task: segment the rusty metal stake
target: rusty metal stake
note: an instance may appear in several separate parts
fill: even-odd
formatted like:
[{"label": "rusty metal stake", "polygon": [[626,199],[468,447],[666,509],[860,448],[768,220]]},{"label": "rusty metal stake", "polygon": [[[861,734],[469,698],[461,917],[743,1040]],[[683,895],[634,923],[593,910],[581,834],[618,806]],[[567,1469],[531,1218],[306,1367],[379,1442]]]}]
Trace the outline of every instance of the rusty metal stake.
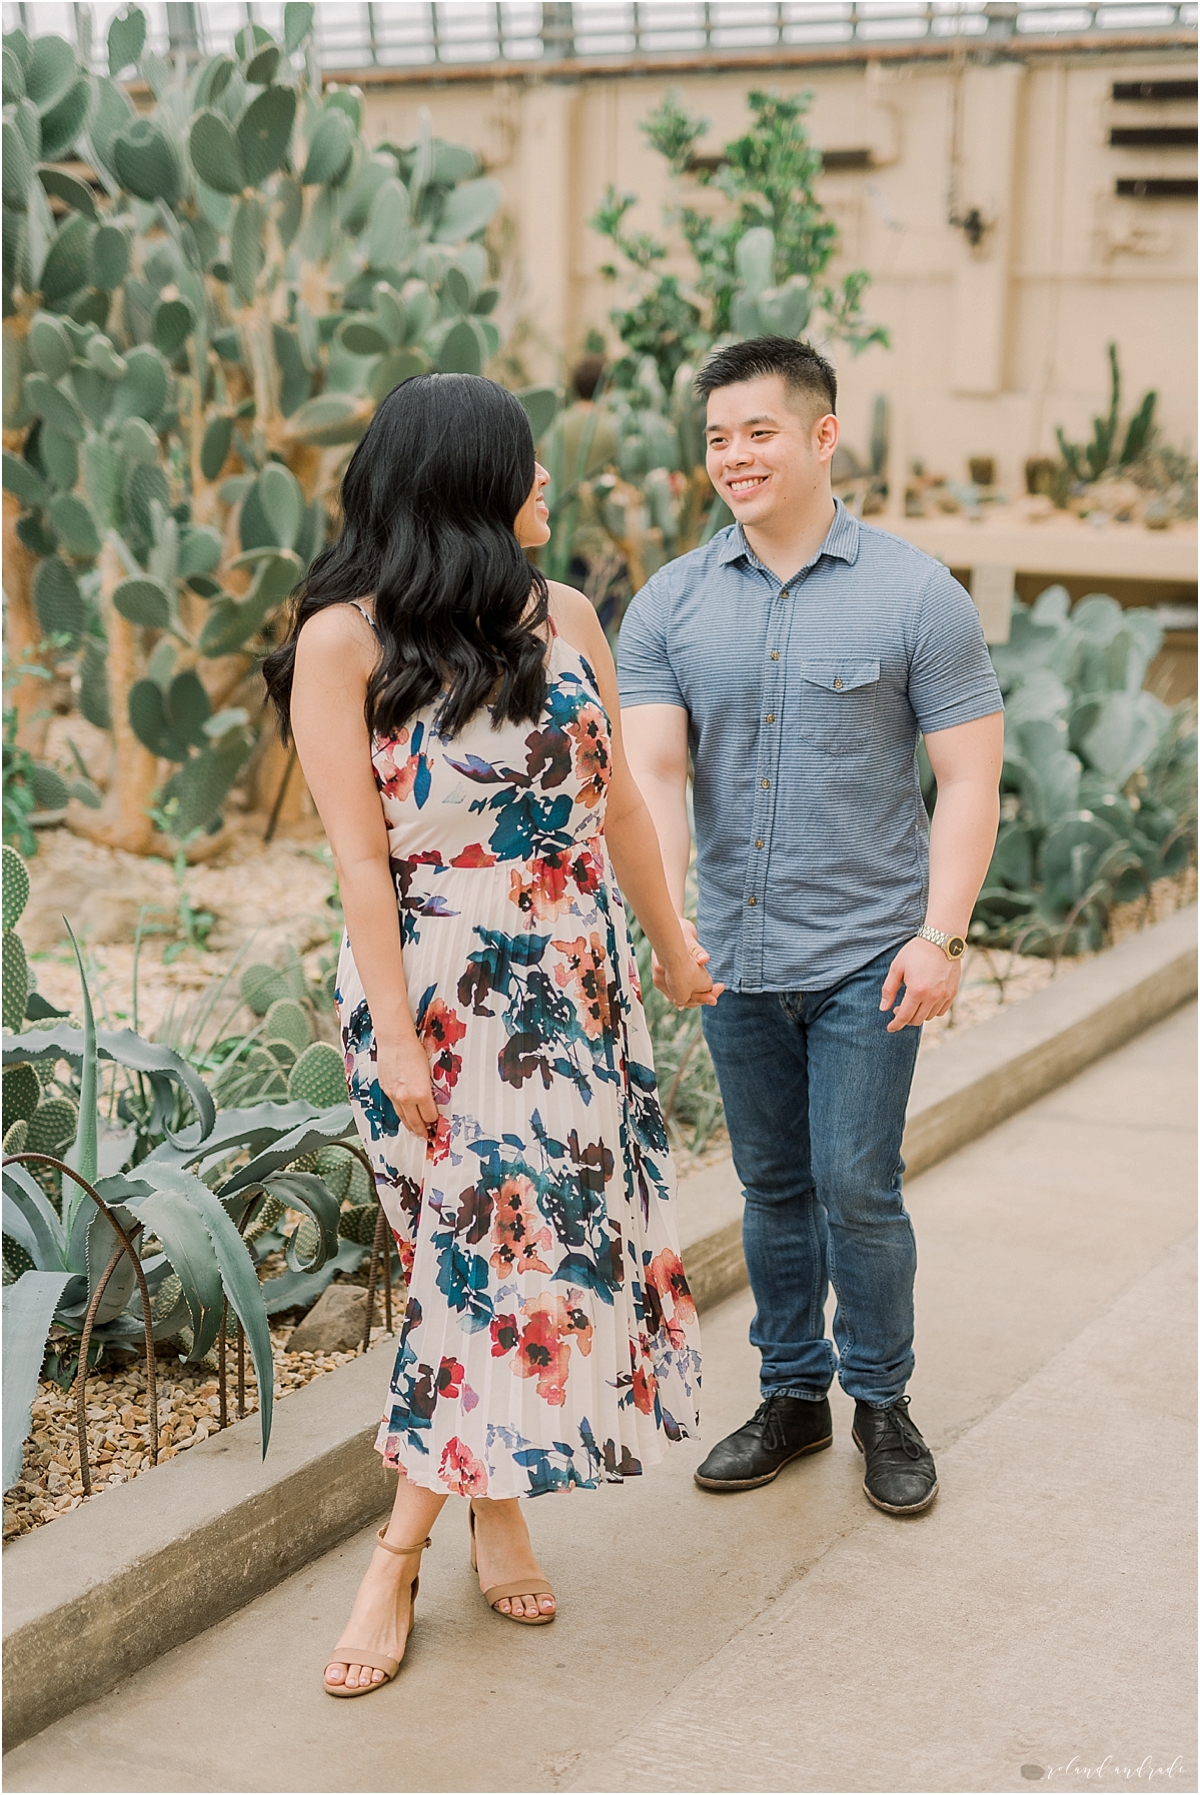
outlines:
[{"label": "rusty metal stake", "polygon": [[238,1415],[239,1419],[243,1419],[246,1413],[245,1400],[245,1358],[244,1351],[245,1339],[243,1326],[239,1317],[237,1324],[237,1393]]},{"label": "rusty metal stake", "polygon": [[95,1317],[107,1286],[125,1251],[124,1242],[118,1241],[101,1277],[87,1312],[81,1337],[80,1353],[77,1372],[77,1426],[81,1479],[85,1498],[91,1494],[91,1480],[86,1428],[86,1407],[85,1400],[88,1356]]},{"label": "rusty metal stake", "polygon": [[218,1343],[219,1424],[219,1429],[225,1429],[228,1424],[226,1336],[226,1323],[228,1311],[227,1299],[223,1304]]},{"label": "rusty metal stake", "polygon": [[[79,1172],[55,1156],[33,1152],[4,1156],[2,1164],[43,1164],[67,1175],[89,1195],[117,1235],[121,1251],[127,1252],[133,1266],[142,1303],[147,1369],[147,1391],[150,1413],[151,1441],[150,1445],[151,1465],[157,1464],[158,1416],[151,1301],[143,1267],[132,1236],[127,1234],[106,1202]],[[107,1267],[85,1318],[86,1335],[78,1373],[82,1385],[86,1378],[86,1358],[94,1315],[108,1280],[115,1268],[115,1253]],[[86,1427],[81,1439],[81,1476],[86,1494],[90,1494],[90,1468],[87,1464]]]},{"label": "rusty metal stake", "polygon": [[381,1204],[380,1206],[370,1253],[367,1293],[367,1305],[362,1350],[367,1351],[370,1345],[371,1330],[373,1322],[375,1292],[377,1276],[378,1257],[386,1226],[386,1218]]}]

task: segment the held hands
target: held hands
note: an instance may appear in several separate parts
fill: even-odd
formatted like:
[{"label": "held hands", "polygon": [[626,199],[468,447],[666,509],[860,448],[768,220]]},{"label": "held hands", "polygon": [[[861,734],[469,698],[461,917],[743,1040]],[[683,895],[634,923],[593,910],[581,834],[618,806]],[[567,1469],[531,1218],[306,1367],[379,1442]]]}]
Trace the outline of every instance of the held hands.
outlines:
[{"label": "held hands", "polygon": [[715,985],[706,970],[709,954],[698,942],[694,924],[686,919],[680,919],[684,939],[683,952],[664,967],[655,953],[652,957],[652,973],[654,985],[678,1008],[713,1006],[725,988],[723,984]]},{"label": "held hands", "polygon": [[[915,937],[903,947],[892,962],[881,992],[880,1011],[894,1008],[893,1018],[887,1025],[887,1032],[893,1033],[943,1015],[950,1009],[958,990],[961,972],[961,962],[949,960],[940,947]],[[902,1003],[895,1005],[902,984],[905,992]]]},{"label": "held hands", "polygon": [[376,1069],[380,1085],[393,1104],[405,1128],[420,1139],[427,1141],[440,1116],[433,1095],[429,1060],[424,1048],[415,1033],[397,1043],[378,1043]]}]

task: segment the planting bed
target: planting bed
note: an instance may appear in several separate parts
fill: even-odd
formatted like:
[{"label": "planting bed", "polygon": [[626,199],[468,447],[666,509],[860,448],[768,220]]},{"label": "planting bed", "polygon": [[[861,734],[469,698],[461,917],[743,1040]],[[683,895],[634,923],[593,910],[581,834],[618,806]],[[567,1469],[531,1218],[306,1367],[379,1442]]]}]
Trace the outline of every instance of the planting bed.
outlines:
[{"label": "planting bed", "polygon": [[[84,1502],[80,1473],[74,1387],[66,1391],[44,1379],[33,1407],[33,1429],[26,1447],[23,1477],[4,1499],[3,1537],[7,1541],[57,1518]],[[144,1361],[126,1367],[102,1369],[89,1373],[86,1411],[94,1496],[155,1467],[151,1458]],[[220,1429],[217,1376],[204,1365],[181,1364],[169,1357],[156,1359],[159,1425],[159,1463],[179,1455]],[[293,1323],[272,1332],[276,1401],[359,1357],[361,1352],[293,1353],[286,1350]],[[258,1400],[252,1362],[246,1353],[245,1413],[257,1412]],[[235,1354],[229,1353],[228,1420],[237,1420]],[[372,1343],[387,1333],[381,1325],[372,1330]]]},{"label": "planting bed", "polygon": [[[922,1052],[932,1050],[945,1040],[990,1019],[999,1012],[1045,988],[1052,980],[1069,976],[1074,969],[1094,963],[1098,954],[1059,958],[1057,964],[1046,958],[1013,954],[1007,949],[969,947],[963,957],[960,991],[950,1014],[923,1025]],[[1194,865],[1180,875],[1161,879],[1152,887],[1150,905],[1143,900],[1115,907],[1111,916],[1112,946],[1197,900],[1197,873]]]}]

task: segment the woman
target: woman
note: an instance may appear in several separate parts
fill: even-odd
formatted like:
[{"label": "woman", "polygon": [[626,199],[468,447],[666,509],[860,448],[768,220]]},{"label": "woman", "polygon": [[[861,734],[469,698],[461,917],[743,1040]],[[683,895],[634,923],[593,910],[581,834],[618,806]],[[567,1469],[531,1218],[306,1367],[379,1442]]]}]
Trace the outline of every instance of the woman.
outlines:
[{"label": "woman", "polygon": [[687,945],[668,895],[653,825],[623,761],[613,660],[588,600],[536,572],[523,552],[548,540],[545,482],[520,401],[481,377],[430,373],[405,381],[382,402],[344,477],[342,535],[310,569],[288,641],[268,659],[267,679],[333,846],[346,922],[337,986],[351,1100],[408,1281],[408,1309],[377,1449],[400,1474],[394,1507],[324,1679],[330,1695],[362,1695],[396,1675],[411,1625],[420,1553],[448,1493],[471,1497],[472,1562],[488,1604],[511,1621],[541,1625],[555,1617],[554,1597],[533,1553],[518,1497],[634,1476],[695,1425],[699,1362],[695,1317],[671,1219],[672,1172],[616,873],[658,955],[674,1003],[714,1003],[719,991]]}]

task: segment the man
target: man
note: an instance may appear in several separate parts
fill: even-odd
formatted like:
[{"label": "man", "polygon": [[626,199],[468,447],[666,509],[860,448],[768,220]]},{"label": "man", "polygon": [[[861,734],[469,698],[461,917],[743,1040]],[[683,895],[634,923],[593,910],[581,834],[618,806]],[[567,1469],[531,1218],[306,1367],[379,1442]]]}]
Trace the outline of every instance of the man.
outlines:
[{"label": "man", "polygon": [[[996,839],[1003,706],[974,605],[944,567],[897,538],[857,522],[831,494],[830,464],[838,437],[835,376],[828,362],[806,344],[766,337],[716,351],[696,382],[707,403],[707,471],[736,521],[705,545],[660,570],[633,600],[620,637],[622,723],[630,763],[657,825],[672,893],[682,912],[690,845],[686,801],[689,747],[693,761],[701,936],[726,992],[704,1018],[745,1200],[743,1241],[756,1307],[750,1338],[760,1351],[762,1403],[750,1421],[713,1448],[695,1475],[702,1488],[736,1492],[769,1482],[789,1460],[832,1443],[828,1389],[835,1372],[855,1404],[853,1438],[865,1457],[865,1493],[878,1508],[901,1516],[927,1508],[938,1490],[934,1459],[907,1410],[912,1364],[915,1237],[902,1200],[901,1136],[922,1022],[948,1011],[957,990],[964,936]],[[932,828],[928,828],[914,757],[921,732],[938,785]],[[829,1282],[838,1300],[830,1345],[823,1320]]]}]

